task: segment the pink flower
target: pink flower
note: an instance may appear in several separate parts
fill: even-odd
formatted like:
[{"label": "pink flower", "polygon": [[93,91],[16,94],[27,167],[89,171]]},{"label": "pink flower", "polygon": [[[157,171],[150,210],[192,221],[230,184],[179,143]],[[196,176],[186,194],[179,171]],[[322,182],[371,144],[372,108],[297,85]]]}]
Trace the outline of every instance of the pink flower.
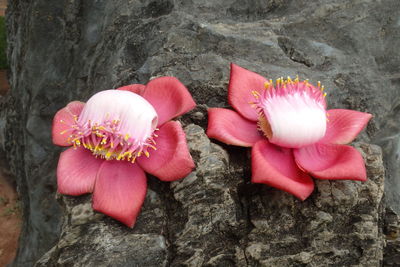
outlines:
[{"label": "pink flower", "polygon": [[263,183],[290,193],[303,200],[307,198],[314,189],[314,183],[310,176],[321,179],[345,179],[366,181],[366,171],[363,159],[359,152],[351,146],[343,145],[351,142],[366,125],[372,116],[367,113],[343,109],[326,110],[325,94],[319,83],[317,88],[306,81],[277,79],[276,85],[259,75],[236,65],[232,63],[228,93],[228,100],[236,111],[219,108],[212,108],[208,110],[209,119],[207,135],[226,144],[247,147],[252,147],[252,183]]},{"label": "pink flower", "polygon": [[174,77],[162,77],[150,81],[147,85],[135,84],[112,90],[102,91],[92,96],[86,104],[78,101],[71,102],[65,107],[57,112],[54,118],[52,133],[53,143],[60,146],[74,146],[61,153],[57,170],[58,191],[63,194],[72,195],[79,195],[93,192],[93,208],[118,220],[132,228],[146,196],[147,184],[145,172],[156,176],[163,181],[173,181],[184,177],[190,173],[195,166],[188,149],[184,132],[179,122],[169,120],[187,112],[195,107],[195,103],[185,86]]}]

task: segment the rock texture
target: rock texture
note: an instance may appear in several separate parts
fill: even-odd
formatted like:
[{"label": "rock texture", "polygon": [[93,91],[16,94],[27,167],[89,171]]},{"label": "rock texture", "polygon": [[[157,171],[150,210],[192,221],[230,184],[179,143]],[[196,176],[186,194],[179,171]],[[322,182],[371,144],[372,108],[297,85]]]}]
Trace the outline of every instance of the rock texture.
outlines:
[{"label": "rock texture", "polygon": [[[24,1],[10,1],[7,13],[9,48],[11,94],[0,102],[0,141],[12,168],[24,206],[25,223],[15,266],[63,264],[67,265],[108,264],[113,258],[115,265],[189,265],[194,266],[267,265],[295,265],[316,266],[332,264],[341,265],[378,266],[382,263],[395,266],[399,240],[393,229],[398,229],[400,206],[399,124],[400,40],[400,4],[398,0],[315,1],[299,0],[223,0],[219,1],[145,0],[140,1],[104,0]],[[146,83],[151,77],[172,75],[180,79],[189,88],[200,107],[180,119],[185,123],[191,148],[198,165],[196,171],[183,181],[169,184],[150,179],[150,189],[137,225],[132,231],[111,220],[92,213],[88,206],[90,197],[75,198],[59,197],[59,204],[55,200],[55,168],[60,150],[52,145],[50,139],[51,120],[55,112],[71,100],[85,100],[94,92],[131,83]],[[227,107],[226,92],[230,61],[271,78],[299,75],[314,82],[321,80],[327,89],[330,108],[350,108],[373,113],[375,117],[359,140],[382,145],[386,170],[385,209],[382,205],[383,172],[379,148],[363,143],[359,148],[364,152],[369,170],[369,181],[364,184],[352,182],[318,182],[317,190],[309,200],[301,203],[286,194],[261,185],[250,185],[249,159],[245,149],[213,145],[204,135],[207,107]]]},{"label": "rock texture", "polygon": [[152,179],[145,203],[135,228],[131,230],[116,222],[92,211],[89,197],[74,198],[66,197],[59,197],[62,205],[65,209],[61,237],[56,246],[40,259],[36,266],[258,266],[325,266],[329,265],[344,266],[379,266],[383,259],[384,236],[381,229],[379,219],[383,215],[382,202],[384,182],[384,169],[382,163],[382,155],[380,147],[361,143],[357,145],[366,159],[369,179],[366,183],[347,181],[332,182],[328,181],[319,181],[314,195],[304,203],[283,192],[260,185],[250,184],[247,175],[249,168],[236,168],[229,165],[230,160],[226,151],[219,146],[211,143],[200,126],[190,124],[185,128],[191,152],[196,157],[197,169],[183,180],[174,182],[169,186]]}]

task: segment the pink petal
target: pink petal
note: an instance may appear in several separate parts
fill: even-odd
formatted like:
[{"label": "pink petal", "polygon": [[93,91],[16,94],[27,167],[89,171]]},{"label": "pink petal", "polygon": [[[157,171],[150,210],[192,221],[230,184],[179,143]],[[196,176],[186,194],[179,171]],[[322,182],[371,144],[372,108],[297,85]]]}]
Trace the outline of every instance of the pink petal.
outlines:
[{"label": "pink petal", "polygon": [[291,149],[283,148],[274,145],[265,140],[256,143],[252,149],[252,182],[257,183],[263,183],[285,191],[294,195],[303,201],[311,194],[314,189],[314,184],[310,176],[301,171],[297,166],[294,160],[293,154]]},{"label": "pink petal", "polygon": [[142,95],[146,87],[145,85],[139,84],[131,84],[133,85],[129,85],[117,88],[117,90],[123,90],[132,92],[137,94]]},{"label": "pink petal", "polygon": [[103,160],[94,157],[90,151],[81,147],[75,148],[70,148],[60,154],[57,170],[58,193],[69,195],[74,195],[74,196],[92,192],[97,172],[103,162]]},{"label": "pink petal", "polygon": [[172,181],[177,180],[186,176],[190,173],[195,166],[188,149],[184,132],[179,122],[171,121],[164,124],[156,134],[159,136],[155,138],[157,150],[153,150],[149,151],[151,157],[142,156],[138,158],[138,162],[145,171],[155,176],[164,181]]},{"label": "pink petal", "polygon": [[146,176],[142,169],[136,164],[131,163],[127,161],[120,161],[113,160],[109,161],[104,161],[98,173],[93,195],[93,209],[103,213],[123,223],[129,227],[133,227],[145,198],[147,187],[147,183]]},{"label": "pink petal", "polygon": [[322,179],[344,179],[366,181],[366,170],[363,158],[359,152],[355,148],[346,145],[328,144],[319,144],[321,143],[294,150],[294,153],[297,164],[303,169],[310,173],[314,177]]},{"label": "pink petal", "polygon": [[346,144],[352,142],[356,137],[364,128],[372,117],[372,114],[352,110],[342,109],[333,109],[328,111],[328,115],[327,130],[325,136],[319,143],[325,143]]},{"label": "pink petal", "polygon": [[257,121],[258,115],[256,111],[248,102],[254,102],[255,99],[251,91],[256,91],[261,92],[265,89],[264,84],[267,80],[263,77],[256,73],[250,71],[232,63],[231,64],[231,68],[229,85],[228,90],[228,100],[231,106],[235,108],[239,113],[247,119],[254,121]]},{"label": "pink petal", "polygon": [[258,131],[256,123],[248,120],[244,118],[234,111],[226,109],[218,108],[209,108],[208,111],[208,124],[207,133],[208,137],[213,138],[230,145],[234,145],[238,146],[249,147],[253,146],[257,141],[265,139],[265,137]]},{"label": "pink petal", "polygon": [[54,144],[61,146],[69,146],[73,144],[67,141],[69,134],[69,129],[71,129],[71,126],[76,123],[75,118],[79,116],[85,104],[85,103],[77,101],[72,101],[68,105],[57,112],[53,120],[52,133],[52,140]]},{"label": "pink petal", "polygon": [[193,109],[196,105],[186,87],[177,79],[173,77],[161,77],[153,80],[148,83],[142,96],[151,103],[157,112],[158,116],[159,116],[158,125],[161,125],[173,118],[183,114]]}]

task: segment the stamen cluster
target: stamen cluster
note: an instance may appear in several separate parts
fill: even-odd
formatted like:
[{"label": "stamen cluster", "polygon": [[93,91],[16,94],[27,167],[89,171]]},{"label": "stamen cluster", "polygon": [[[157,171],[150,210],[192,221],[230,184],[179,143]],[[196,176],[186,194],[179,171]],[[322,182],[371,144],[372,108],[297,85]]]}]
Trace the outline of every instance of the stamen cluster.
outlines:
[{"label": "stamen cluster", "polygon": [[92,151],[93,155],[98,156],[104,159],[109,160],[115,159],[118,160],[127,160],[134,163],[137,157],[139,157],[144,154],[147,158],[150,155],[148,149],[151,148],[156,150],[154,138],[158,136],[154,133],[145,141],[136,140],[128,134],[121,132],[120,127],[121,121],[117,119],[106,119],[101,124],[97,123],[92,123],[90,120],[83,124],[79,123],[78,117],[74,116],[75,123],[69,129],[65,130],[62,134],[69,132],[68,142],[72,143],[74,147],[79,147],[82,145],[83,147]]},{"label": "stamen cluster", "polygon": [[[264,87],[265,90],[251,92],[256,101],[248,103],[257,110],[258,118],[258,128],[271,142],[275,142],[288,147],[300,147],[317,141],[323,137],[325,133],[326,123],[326,106],[324,88],[319,81],[317,88],[307,82],[309,80],[299,81],[298,77],[294,81],[289,77],[286,79],[278,78],[274,84],[272,80],[265,82]],[[293,137],[296,129],[299,138]],[[304,138],[300,137],[304,135]]]}]

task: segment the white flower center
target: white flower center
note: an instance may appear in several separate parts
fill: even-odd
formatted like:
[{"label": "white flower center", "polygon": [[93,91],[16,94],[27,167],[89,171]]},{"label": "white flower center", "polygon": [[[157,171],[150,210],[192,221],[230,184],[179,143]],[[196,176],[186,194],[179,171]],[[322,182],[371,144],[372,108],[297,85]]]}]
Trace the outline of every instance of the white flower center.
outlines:
[{"label": "white flower center", "polygon": [[270,140],[271,142],[281,146],[293,148],[301,147],[315,143],[324,137],[326,130],[326,112],[323,106],[305,93],[297,92],[295,93],[282,96],[276,96],[271,98],[266,101],[263,107],[263,111],[270,125],[272,133]]},{"label": "white flower center", "polygon": [[293,148],[297,148],[313,144],[319,141],[325,136],[327,124],[325,107],[326,107],[324,88],[318,82],[318,87],[315,87],[306,81],[300,82],[297,77],[293,82],[289,77],[286,81],[280,78],[273,84],[272,80],[265,83],[265,90],[261,92],[252,91],[256,101],[250,104],[259,112],[259,119],[258,124],[259,128],[269,140],[270,142],[283,147]]},{"label": "white flower center", "polygon": [[142,97],[132,92],[119,90],[106,90],[93,95],[86,104],[80,115],[76,120],[76,124],[72,126],[73,130],[70,138],[74,145],[78,146],[82,145],[86,148],[92,151],[94,155],[107,159],[128,160],[134,162],[136,158],[144,154],[149,157],[148,147],[156,149],[153,137],[158,123],[158,117],[156,112],[152,105]]}]

